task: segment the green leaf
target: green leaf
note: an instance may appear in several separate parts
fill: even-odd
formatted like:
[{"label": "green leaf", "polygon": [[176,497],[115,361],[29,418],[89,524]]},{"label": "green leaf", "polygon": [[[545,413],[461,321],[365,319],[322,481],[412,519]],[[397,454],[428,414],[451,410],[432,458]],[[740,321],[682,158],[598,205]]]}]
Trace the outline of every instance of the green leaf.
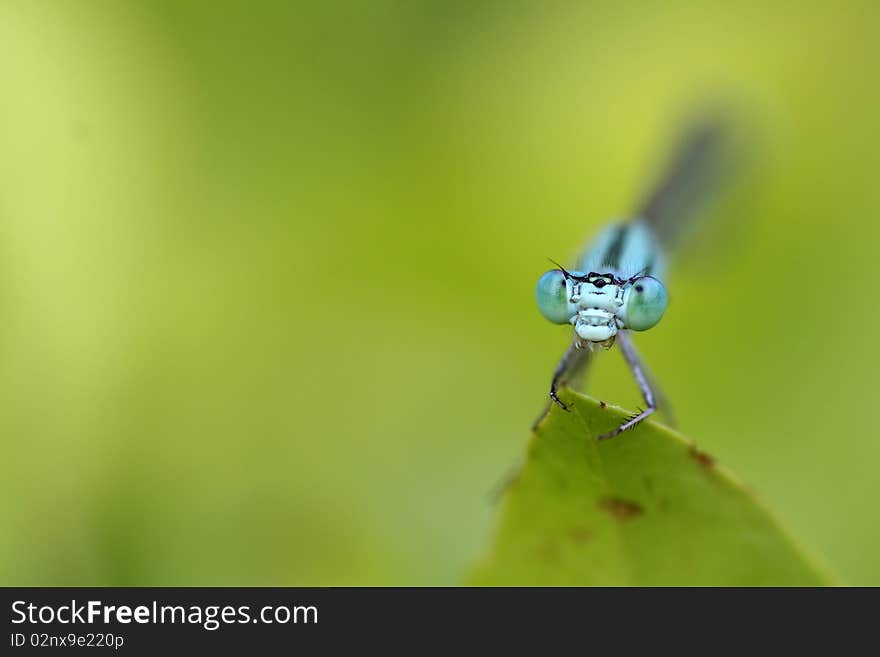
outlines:
[{"label": "green leaf", "polygon": [[573,406],[569,413],[554,405],[534,431],[523,467],[509,483],[503,497],[500,521],[492,549],[468,580],[476,585],[819,585],[836,583],[826,569],[808,556],[754,494],[710,457],[676,432],[649,421],[613,439],[599,442],[594,437],[619,425],[627,412],[567,390],[564,402]]}]

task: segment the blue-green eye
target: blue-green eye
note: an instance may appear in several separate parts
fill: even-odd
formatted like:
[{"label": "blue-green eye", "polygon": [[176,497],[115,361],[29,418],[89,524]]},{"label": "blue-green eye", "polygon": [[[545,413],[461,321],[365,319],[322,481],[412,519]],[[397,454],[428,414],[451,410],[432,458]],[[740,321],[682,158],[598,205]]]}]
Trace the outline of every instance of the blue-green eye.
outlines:
[{"label": "blue-green eye", "polygon": [[536,301],[541,314],[550,321],[557,324],[566,324],[575,312],[569,301],[568,281],[561,270],[551,270],[542,275],[536,286]]},{"label": "blue-green eye", "polygon": [[658,323],[664,314],[667,304],[667,293],[662,283],[657,279],[650,276],[645,276],[637,279],[631,283],[624,293],[623,319],[627,329],[638,331],[650,329]]}]

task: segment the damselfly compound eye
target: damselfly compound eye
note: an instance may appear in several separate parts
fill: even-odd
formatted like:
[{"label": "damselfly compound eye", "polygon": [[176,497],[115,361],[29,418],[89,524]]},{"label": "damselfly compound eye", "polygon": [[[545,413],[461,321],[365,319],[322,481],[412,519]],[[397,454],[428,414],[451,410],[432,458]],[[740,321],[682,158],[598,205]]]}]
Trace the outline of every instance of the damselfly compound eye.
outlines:
[{"label": "damselfly compound eye", "polygon": [[542,315],[551,322],[558,324],[566,324],[577,310],[570,304],[570,298],[569,283],[564,273],[560,270],[551,270],[542,275],[537,284],[535,294],[538,307]]},{"label": "damselfly compound eye", "polygon": [[666,289],[659,280],[650,276],[645,276],[637,279],[624,293],[623,320],[628,329],[639,331],[650,329],[658,323],[664,314],[668,301]]}]

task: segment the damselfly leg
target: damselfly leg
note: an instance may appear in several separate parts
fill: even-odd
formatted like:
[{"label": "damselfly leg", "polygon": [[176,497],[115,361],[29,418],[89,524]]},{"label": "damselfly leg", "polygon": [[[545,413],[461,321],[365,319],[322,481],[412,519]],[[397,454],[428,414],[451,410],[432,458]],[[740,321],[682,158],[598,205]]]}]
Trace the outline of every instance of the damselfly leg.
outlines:
[{"label": "damselfly leg", "polygon": [[592,352],[588,347],[581,346],[576,338],[566,351],[557,366],[552,379],[549,395],[551,400],[558,405],[564,410],[568,411],[569,407],[558,398],[557,393],[559,386],[563,383],[567,376],[575,376],[585,368]]},{"label": "damselfly leg", "polygon": [[575,383],[580,379],[587,368],[592,354],[589,348],[578,348],[575,340],[566,351],[560,360],[554,372],[549,393],[550,401],[532,425],[534,431],[549,410],[552,403],[557,403],[563,410],[570,411],[569,407],[557,397],[557,391],[561,385]]},{"label": "damselfly leg", "polygon": [[627,331],[620,331],[617,336],[617,340],[626,361],[631,370],[645,401],[646,408],[633,415],[625,422],[612,431],[598,436],[597,440],[606,440],[617,436],[625,431],[634,427],[646,418],[655,412],[657,408],[656,395],[640,358],[630,338]]}]

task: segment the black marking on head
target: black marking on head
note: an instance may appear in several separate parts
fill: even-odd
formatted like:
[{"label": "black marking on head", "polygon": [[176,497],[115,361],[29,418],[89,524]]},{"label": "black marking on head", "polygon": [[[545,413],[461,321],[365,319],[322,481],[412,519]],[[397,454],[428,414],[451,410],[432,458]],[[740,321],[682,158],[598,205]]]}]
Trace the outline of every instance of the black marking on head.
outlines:
[{"label": "black marking on head", "polygon": [[618,278],[612,273],[602,273],[590,272],[579,280],[583,281],[601,289],[606,285],[615,284],[619,285],[623,284],[623,280]]}]

